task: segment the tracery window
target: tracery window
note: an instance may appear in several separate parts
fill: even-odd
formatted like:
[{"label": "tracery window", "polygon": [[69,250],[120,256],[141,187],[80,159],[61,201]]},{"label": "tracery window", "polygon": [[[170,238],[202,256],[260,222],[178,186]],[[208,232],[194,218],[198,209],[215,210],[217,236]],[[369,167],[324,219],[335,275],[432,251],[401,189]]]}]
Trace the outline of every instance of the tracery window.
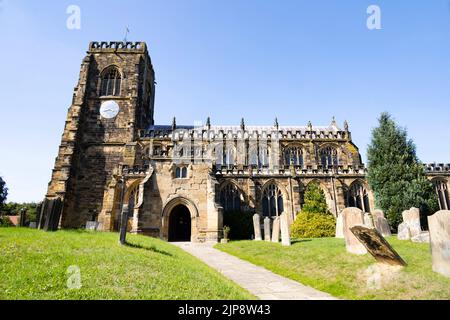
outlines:
[{"label": "tracery window", "polygon": [[241,194],[238,189],[236,185],[235,185],[231,183],[227,185],[221,190],[220,196],[220,200],[221,204],[224,209],[225,212],[239,212],[241,209]]},{"label": "tracery window", "polygon": [[282,192],[276,184],[270,184],[264,189],[262,199],[263,217],[277,217],[281,215],[284,211],[284,204]]},{"label": "tracery window", "polygon": [[327,147],[320,150],[320,158],[323,168],[328,168],[332,166],[336,166],[340,163],[338,163],[338,158],[337,151],[335,148],[331,147]]},{"label": "tracery window", "polygon": [[103,72],[101,79],[101,85],[100,96],[120,96],[121,91],[121,87],[122,77],[120,71],[115,67],[110,67]]},{"label": "tracery window", "polygon": [[367,190],[362,183],[359,182],[355,182],[351,187],[349,191],[348,198],[348,206],[351,207],[355,207],[360,209],[364,212],[371,212],[369,197]]},{"label": "tracery window", "polygon": [[304,162],[303,154],[303,150],[301,148],[295,147],[291,147],[286,149],[284,154],[285,156],[285,165],[288,166],[303,166]]},{"label": "tracery window", "polygon": [[450,208],[450,200],[447,183],[443,180],[437,180],[433,182],[438,197],[439,205],[441,210],[449,210]]}]

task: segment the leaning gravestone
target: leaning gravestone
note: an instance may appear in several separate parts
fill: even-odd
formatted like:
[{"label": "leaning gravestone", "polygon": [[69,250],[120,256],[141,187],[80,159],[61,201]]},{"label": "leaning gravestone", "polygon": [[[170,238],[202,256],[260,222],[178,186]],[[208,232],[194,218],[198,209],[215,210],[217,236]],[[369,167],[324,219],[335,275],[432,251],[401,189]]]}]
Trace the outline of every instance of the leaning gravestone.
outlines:
[{"label": "leaning gravestone", "polygon": [[344,235],[346,246],[347,252],[354,254],[358,254],[360,255],[367,254],[367,250],[364,246],[355,236],[352,232],[351,228],[358,225],[363,226],[364,224],[364,213],[360,209],[356,208],[347,208],[342,211],[344,230]]},{"label": "leaning gravestone", "polygon": [[388,237],[392,236],[391,230],[388,222],[387,219],[381,216],[377,216],[375,220],[375,227],[378,231],[384,237]]},{"label": "leaning gravestone", "polygon": [[261,231],[260,216],[259,214],[255,214],[253,217],[253,223],[254,229],[255,241],[261,241],[262,239]]},{"label": "leaning gravestone", "polygon": [[403,222],[407,224],[410,231],[411,237],[414,237],[418,235],[422,232],[420,220],[420,210],[416,208],[410,208],[412,209],[403,212],[402,214],[403,218]]},{"label": "leaning gravestone", "polygon": [[19,226],[21,227],[25,227],[27,218],[27,209],[24,208],[20,210],[19,222]]},{"label": "leaning gravestone", "polygon": [[271,240],[271,219],[267,217],[264,220],[264,240],[268,242],[272,241]]},{"label": "leaning gravestone", "polygon": [[383,211],[379,209],[377,209],[373,211],[372,214],[374,220],[375,220],[379,217],[385,218],[385,215]]},{"label": "leaning gravestone", "polygon": [[368,213],[365,213],[364,216],[364,225],[369,228],[374,228],[374,220],[372,214]]},{"label": "leaning gravestone", "polygon": [[129,213],[129,205],[127,204],[126,203],[123,207],[121,214],[120,234],[120,238],[119,241],[121,245],[125,245],[126,243],[126,236],[128,227]]},{"label": "leaning gravestone", "polygon": [[276,217],[274,220],[273,225],[272,238],[272,242],[277,243],[279,242],[280,238],[280,217]]},{"label": "leaning gravestone", "polygon": [[282,240],[282,245],[285,246],[291,246],[290,234],[289,229],[289,224],[288,217],[286,213],[283,213],[280,217],[281,232]]},{"label": "leaning gravestone", "polygon": [[343,217],[342,213],[338,215],[336,222],[336,235],[335,237],[339,239],[344,239],[344,230],[343,221]]},{"label": "leaning gravestone", "polygon": [[384,238],[377,229],[373,228],[368,228],[364,226],[355,226],[350,229],[355,236],[364,246],[369,252],[378,262],[387,264],[391,265],[406,266],[406,263],[391,246]]},{"label": "leaning gravestone", "polygon": [[430,236],[432,256],[433,271],[441,274],[445,276],[450,277],[450,211],[446,210],[438,212],[432,216],[428,217],[428,221],[430,232]]},{"label": "leaning gravestone", "polygon": [[397,239],[403,241],[412,239],[411,238],[411,236],[409,228],[407,224],[408,223],[402,222],[398,227],[398,232]]}]

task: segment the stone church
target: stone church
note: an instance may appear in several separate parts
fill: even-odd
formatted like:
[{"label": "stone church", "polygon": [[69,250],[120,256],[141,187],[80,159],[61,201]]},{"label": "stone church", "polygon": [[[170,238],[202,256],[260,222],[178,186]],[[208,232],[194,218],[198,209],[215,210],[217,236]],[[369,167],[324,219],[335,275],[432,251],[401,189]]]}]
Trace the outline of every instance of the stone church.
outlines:
[{"label": "stone church", "polygon": [[[310,123],[303,126],[282,126],[275,120],[272,126],[247,126],[243,118],[237,126],[215,125],[208,117],[204,125],[194,126],[177,125],[175,118],[170,125],[156,125],[154,121],[155,99],[155,72],[145,42],[92,42],[82,63],[78,86],[74,89],[73,104],[69,109],[61,144],[45,199],[61,199],[60,228],[83,228],[90,221],[98,222],[102,231],[118,231],[121,211],[126,203],[130,209],[129,231],[172,241],[218,241],[222,238],[223,218],[230,211],[250,212],[273,218],[285,212],[292,221],[302,208],[305,189],[312,182],[318,183],[325,193],[330,211],[336,216],[346,207],[358,207],[367,213],[374,209],[374,197],[366,181],[366,171],[357,146],[353,142],[348,122],[339,127],[334,118],[328,126],[316,126]],[[447,189],[450,173],[449,165],[429,165],[428,171],[436,186],[442,207],[450,206]]]}]

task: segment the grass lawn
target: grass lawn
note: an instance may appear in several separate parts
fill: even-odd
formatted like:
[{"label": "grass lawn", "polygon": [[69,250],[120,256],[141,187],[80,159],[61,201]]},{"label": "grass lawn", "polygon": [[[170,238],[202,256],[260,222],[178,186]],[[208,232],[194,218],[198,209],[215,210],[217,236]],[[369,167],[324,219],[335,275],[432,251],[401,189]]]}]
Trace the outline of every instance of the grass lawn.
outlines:
[{"label": "grass lawn", "polygon": [[[201,262],[180,249],[160,240],[139,236],[128,236],[129,246],[122,247],[118,243],[118,235],[111,233],[93,233],[81,231],[60,231],[52,234],[29,229],[9,228],[0,228],[0,299],[105,299],[192,300],[202,299],[215,300],[240,299],[255,299],[252,295]],[[69,266],[78,266],[81,271],[82,288],[78,290],[69,290],[67,286]]]},{"label": "grass lawn", "polygon": [[263,267],[276,273],[317,289],[331,294],[338,298],[351,299],[403,300],[408,299],[450,299],[450,279],[432,271],[430,249],[428,244],[418,244],[406,241],[399,241],[394,236],[387,239],[408,264],[395,278],[385,282],[381,287],[376,288],[367,285],[368,276],[364,272],[377,261],[369,254],[364,256],[353,255],[346,252],[344,240],[331,238],[321,239],[303,240],[296,242],[290,247],[283,247],[279,244],[265,242],[245,241],[216,245],[218,249]]}]

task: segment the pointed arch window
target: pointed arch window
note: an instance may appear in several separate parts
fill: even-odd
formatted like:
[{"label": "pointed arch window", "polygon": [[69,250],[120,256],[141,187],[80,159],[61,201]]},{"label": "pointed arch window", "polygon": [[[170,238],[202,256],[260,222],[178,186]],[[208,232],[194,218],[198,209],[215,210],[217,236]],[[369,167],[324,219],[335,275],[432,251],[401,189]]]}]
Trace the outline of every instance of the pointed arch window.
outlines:
[{"label": "pointed arch window", "polygon": [[328,168],[334,166],[338,166],[338,158],[337,151],[335,148],[331,147],[327,147],[320,150],[320,156],[321,164],[324,168]]},{"label": "pointed arch window", "polygon": [[284,211],[284,204],[282,192],[276,184],[271,184],[265,188],[263,192],[262,202],[263,216],[266,217],[277,217],[281,215]]},{"label": "pointed arch window", "polygon": [[450,200],[448,188],[446,181],[442,180],[437,180],[433,182],[438,197],[439,205],[441,210],[449,210],[450,208]]},{"label": "pointed arch window", "polygon": [[371,212],[369,197],[367,190],[362,183],[358,182],[355,182],[351,187],[348,194],[348,206],[351,207],[355,207],[360,209],[364,212]]},{"label": "pointed arch window", "polygon": [[303,166],[304,162],[303,154],[303,150],[301,148],[295,147],[290,147],[285,150],[285,165],[288,166]]},{"label": "pointed arch window", "polygon": [[238,189],[236,185],[235,185],[231,183],[227,185],[221,190],[220,199],[221,204],[224,209],[225,212],[240,212],[241,210],[241,194]]},{"label": "pointed arch window", "polygon": [[122,77],[120,72],[118,68],[116,67],[109,67],[102,73],[101,80],[101,85],[100,96],[120,96],[121,92]]}]

